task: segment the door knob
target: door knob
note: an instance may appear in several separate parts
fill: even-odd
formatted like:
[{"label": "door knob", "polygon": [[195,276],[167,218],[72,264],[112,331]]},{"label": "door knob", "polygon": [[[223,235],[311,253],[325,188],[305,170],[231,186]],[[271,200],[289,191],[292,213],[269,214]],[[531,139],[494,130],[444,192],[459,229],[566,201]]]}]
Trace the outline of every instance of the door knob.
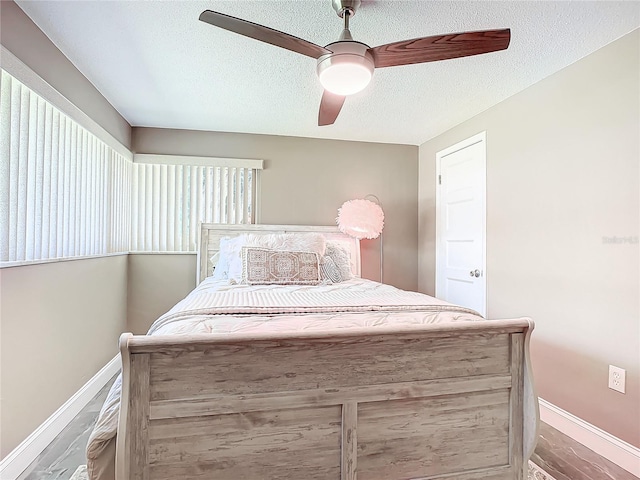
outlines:
[{"label": "door knob", "polygon": [[480,277],[481,273],[477,268],[475,271],[470,271],[470,276],[472,277],[476,277],[476,278]]}]

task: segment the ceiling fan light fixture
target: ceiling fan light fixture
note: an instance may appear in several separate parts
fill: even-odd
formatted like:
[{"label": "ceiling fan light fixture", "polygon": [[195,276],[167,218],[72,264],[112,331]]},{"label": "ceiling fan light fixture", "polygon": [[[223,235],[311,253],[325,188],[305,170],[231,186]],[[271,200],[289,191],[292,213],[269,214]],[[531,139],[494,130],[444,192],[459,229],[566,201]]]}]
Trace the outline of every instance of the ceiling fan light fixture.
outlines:
[{"label": "ceiling fan light fixture", "polygon": [[324,47],[333,51],[333,53],[321,56],[318,60],[317,71],[320,82],[325,90],[338,95],[345,96],[354,94],[363,90],[370,83],[374,69],[374,64],[372,56],[368,51],[368,46],[359,42],[351,41],[341,41]]},{"label": "ceiling fan light fixture", "polygon": [[320,82],[325,89],[334,94],[345,96],[357,93],[363,90],[369,84],[372,77],[373,69],[359,61],[362,57],[348,58],[351,55],[344,55],[334,58],[332,63],[319,71],[319,76]]},{"label": "ceiling fan light fixture", "polygon": [[317,60],[317,73],[324,90],[318,114],[318,126],[332,125],[340,112],[347,96],[361,91],[369,84],[375,68],[399,66],[438,61],[496,52],[508,48],[510,41],[510,29],[471,31],[417,38],[389,43],[372,48],[363,43],[354,41],[349,29],[350,17],[354,15],[362,1],[358,0],[331,0],[336,13],[344,20],[344,27],[338,41],[322,47],[311,42],[271,28],[218,12],[207,10],[203,11],[198,19],[216,27],[291,51]]}]

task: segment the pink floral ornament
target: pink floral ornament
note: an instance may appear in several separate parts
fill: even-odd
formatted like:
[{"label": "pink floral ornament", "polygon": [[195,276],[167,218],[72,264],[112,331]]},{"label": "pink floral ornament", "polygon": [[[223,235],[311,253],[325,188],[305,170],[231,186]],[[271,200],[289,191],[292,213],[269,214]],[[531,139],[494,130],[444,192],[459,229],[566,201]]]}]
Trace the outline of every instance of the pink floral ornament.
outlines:
[{"label": "pink floral ornament", "polygon": [[357,239],[376,239],[381,233],[384,226],[384,214],[382,208],[377,204],[371,201],[363,199],[355,199],[347,201],[339,208],[336,222],[340,231]]}]

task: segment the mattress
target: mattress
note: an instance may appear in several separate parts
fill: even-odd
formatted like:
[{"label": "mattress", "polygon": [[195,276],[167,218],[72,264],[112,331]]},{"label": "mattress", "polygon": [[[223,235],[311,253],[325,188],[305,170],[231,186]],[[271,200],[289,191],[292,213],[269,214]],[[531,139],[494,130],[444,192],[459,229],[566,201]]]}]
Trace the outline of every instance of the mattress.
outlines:
[{"label": "mattress", "polygon": [[[388,285],[357,278],[341,283],[312,286],[288,285],[229,285],[227,280],[217,281],[210,277],[204,281],[184,299],[151,326],[148,335],[210,333],[231,335],[260,332],[289,332],[302,331],[325,332],[376,328],[382,331],[386,328],[395,328],[399,325],[408,327],[447,322],[474,322],[484,320],[478,313],[419,293],[400,290]],[[122,377],[118,376],[112,387],[102,408],[87,447],[88,471],[91,480],[113,480],[115,448]]]}]

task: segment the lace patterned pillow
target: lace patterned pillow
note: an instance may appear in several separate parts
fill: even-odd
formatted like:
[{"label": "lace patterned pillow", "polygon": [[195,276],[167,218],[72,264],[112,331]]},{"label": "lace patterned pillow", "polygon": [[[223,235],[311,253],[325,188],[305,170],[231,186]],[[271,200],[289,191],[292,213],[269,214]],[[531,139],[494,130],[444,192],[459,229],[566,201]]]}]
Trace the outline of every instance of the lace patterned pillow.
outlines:
[{"label": "lace patterned pillow", "polygon": [[282,251],[256,247],[242,247],[242,262],[243,266],[242,277],[242,283],[251,285],[268,284],[293,285],[316,285],[320,283],[319,264],[318,254],[313,252],[291,251]]},{"label": "lace patterned pillow", "polygon": [[242,283],[243,264],[242,259],[242,247],[257,247],[276,250],[303,252],[316,252],[321,258],[325,252],[325,239],[320,233],[300,233],[270,234],[248,233],[230,239],[223,249],[222,239],[221,242],[221,252],[228,251],[228,273],[226,277],[232,284],[237,283]]}]

